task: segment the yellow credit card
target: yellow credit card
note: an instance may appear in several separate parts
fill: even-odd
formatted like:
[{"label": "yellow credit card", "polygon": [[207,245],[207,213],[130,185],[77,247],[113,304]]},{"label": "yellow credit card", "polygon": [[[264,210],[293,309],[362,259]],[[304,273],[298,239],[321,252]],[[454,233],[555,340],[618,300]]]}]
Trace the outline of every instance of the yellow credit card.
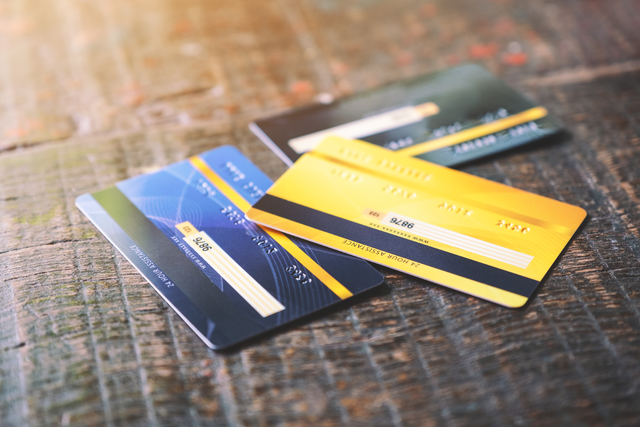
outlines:
[{"label": "yellow credit card", "polygon": [[302,156],[267,192],[248,212],[247,216],[253,221],[427,280],[509,307],[519,307],[525,304],[585,218],[587,213],[581,208],[393,152],[361,141],[330,137],[319,144],[315,150]]}]

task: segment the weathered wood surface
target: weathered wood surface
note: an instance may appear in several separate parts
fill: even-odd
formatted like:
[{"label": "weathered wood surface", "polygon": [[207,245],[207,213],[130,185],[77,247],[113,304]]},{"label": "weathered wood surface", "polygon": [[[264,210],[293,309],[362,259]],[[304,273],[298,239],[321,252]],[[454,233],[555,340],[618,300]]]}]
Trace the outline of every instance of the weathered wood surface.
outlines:
[{"label": "weathered wood surface", "polygon": [[[0,3],[0,171],[0,426],[19,426],[346,425],[379,426],[478,425],[639,425],[640,421],[640,18],[640,4],[633,0],[514,1],[506,0],[389,1],[289,0],[255,1],[7,0]],[[385,269],[387,283],[380,289],[225,353],[210,352],[73,205],[75,196],[222,144],[235,144],[274,179],[284,171],[284,165],[245,128],[252,118],[309,102],[322,91],[337,96],[466,61],[482,63],[558,115],[573,134],[572,140],[511,152],[464,167],[467,172],[585,207],[590,217],[532,301],[524,309],[510,310]]]}]

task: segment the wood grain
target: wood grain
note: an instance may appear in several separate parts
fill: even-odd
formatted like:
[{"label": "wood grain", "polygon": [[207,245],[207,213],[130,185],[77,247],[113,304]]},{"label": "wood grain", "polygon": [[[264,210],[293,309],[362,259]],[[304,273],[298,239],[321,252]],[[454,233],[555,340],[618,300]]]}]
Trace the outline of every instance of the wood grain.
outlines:
[{"label": "wood grain", "polygon": [[[184,426],[276,426],[587,425],[630,426],[640,423],[640,68],[640,5],[632,0],[549,1],[473,0],[426,1],[250,0],[136,0],[7,0],[0,4],[0,399],[1,426]],[[385,286],[229,351],[217,353],[209,350],[73,205],[76,197],[226,143],[237,146],[274,180],[286,167],[246,129],[252,119],[311,102],[322,93],[338,96],[467,61],[481,63],[560,117],[573,138],[512,151],[465,166],[465,171],[586,208],[590,216],[530,303],[521,310],[506,309],[387,269]]]}]

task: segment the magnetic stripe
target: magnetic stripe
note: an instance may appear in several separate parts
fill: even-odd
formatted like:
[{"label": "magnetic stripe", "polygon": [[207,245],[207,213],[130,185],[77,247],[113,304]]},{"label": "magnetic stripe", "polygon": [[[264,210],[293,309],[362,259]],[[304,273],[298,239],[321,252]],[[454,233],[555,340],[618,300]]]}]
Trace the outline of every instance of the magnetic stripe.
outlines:
[{"label": "magnetic stripe", "polygon": [[314,228],[318,230],[356,242],[463,277],[520,295],[528,297],[532,294],[539,282],[535,280],[435,248],[378,230],[277,197],[267,194],[255,204],[253,208],[265,212]]}]

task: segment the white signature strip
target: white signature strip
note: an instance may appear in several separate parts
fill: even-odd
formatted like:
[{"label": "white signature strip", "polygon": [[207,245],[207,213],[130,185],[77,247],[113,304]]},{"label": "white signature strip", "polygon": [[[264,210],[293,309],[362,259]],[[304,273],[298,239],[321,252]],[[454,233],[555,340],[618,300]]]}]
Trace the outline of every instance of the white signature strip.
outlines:
[{"label": "white signature strip", "polygon": [[327,129],[291,139],[288,144],[296,153],[301,154],[310,151],[324,139],[329,136],[337,136],[349,139],[357,139],[421,121],[425,117],[413,106],[407,106],[383,113],[379,114]]},{"label": "white signature strip", "polygon": [[[203,231],[184,237],[185,242],[193,249],[204,258],[206,262],[218,272],[262,317],[266,317],[281,311],[286,308],[258,283]],[[199,237],[212,248],[206,251],[193,241]]]},{"label": "white signature strip", "polygon": [[[394,228],[417,235],[464,250],[512,265],[521,268],[526,268],[535,257],[506,248],[474,238],[440,227],[432,225],[410,218],[390,212],[380,222]],[[411,228],[404,227],[391,222],[392,217],[415,225]]]}]

